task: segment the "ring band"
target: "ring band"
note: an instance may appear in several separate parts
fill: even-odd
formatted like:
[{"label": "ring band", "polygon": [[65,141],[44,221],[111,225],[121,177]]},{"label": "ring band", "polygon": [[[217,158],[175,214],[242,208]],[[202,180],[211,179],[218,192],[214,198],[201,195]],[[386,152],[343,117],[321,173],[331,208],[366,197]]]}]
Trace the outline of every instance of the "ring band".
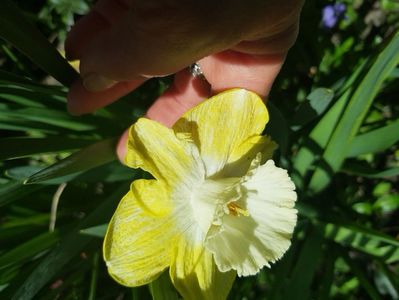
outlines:
[{"label": "ring band", "polygon": [[198,63],[194,63],[189,66],[188,65],[188,70],[191,75],[196,78],[203,79],[201,80],[207,81]]}]

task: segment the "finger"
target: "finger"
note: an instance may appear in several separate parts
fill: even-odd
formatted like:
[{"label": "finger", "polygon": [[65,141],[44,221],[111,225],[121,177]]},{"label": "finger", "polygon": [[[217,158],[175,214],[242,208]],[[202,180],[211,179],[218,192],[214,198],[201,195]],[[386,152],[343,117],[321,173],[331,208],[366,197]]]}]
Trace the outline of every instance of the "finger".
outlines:
[{"label": "finger", "polygon": [[79,115],[92,112],[99,108],[103,107],[115,101],[135,89],[145,81],[144,79],[121,82],[106,90],[101,92],[91,92],[86,89],[83,85],[81,80],[79,79],[72,85],[69,91],[67,99],[68,101],[68,111],[72,114]]},{"label": "finger", "polygon": [[122,18],[127,12],[129,8],[128,1],[122,0],[99,0],[88,14],[83,17],[74,25],[69,33],[65,42],[65,49],[67,60],[75,60],[80,58],[84,48],[92,39],[94,37],[104,30],[108,29]]},{"label": "finger", "polygon": [[187,111],[205,99],[209,97],[210,93],[210,84],[199,77],[195,77],[185,69],[177,73],[176,73],[173,84],[167,89],[165,93],[160,96],[148,110],[146,116],[167,126],[170,127]]},{"label": "finger", "polygon": [[129,129],[126,129],[120,138],[117,145],[116,150],[117,156],[119,160],[122,164],[125,164],[125,159],[127,152],[127,143],[128,139]]},{"label": "finger", "polygon": [[241,39],[241,33],[224,34],[228,22],[210,22],[208,15],[204,17],[194,9],[198,6],[204,8],[210,5],[196,5],[203,2],[187,1],[140,1],[136,1],[127,14],[112,26],[94,37],[88,46],[83,49],[81,60],[81,74],[83,78],[93,76],[102,77],[101,81],[106,82],[105,78],[118,81],[136,79],[140,77],[146,77],[163,76],[175,73],[190,64],[212,53],[227,49],[238,43]]},{"label": "finger", "polygon": [[298,20],[284,30],[276,34],[255,40],[249,41],[242,41],[231,49],[238,52],[257,55],[267,55],[278,54],[286,52],[293,46],[297,37],[299,28],[299,20]]},{"label": "finger", "polygon": [[275,79],[283,64],[286,53],[265,55],[259,55],[247,54],[235,51],[229,50],[204,58],[198,62],[206,78],[211,85],[212,93],[217,93],[230,88],[244,88],[255,92],[263,96],[268,94]]}]

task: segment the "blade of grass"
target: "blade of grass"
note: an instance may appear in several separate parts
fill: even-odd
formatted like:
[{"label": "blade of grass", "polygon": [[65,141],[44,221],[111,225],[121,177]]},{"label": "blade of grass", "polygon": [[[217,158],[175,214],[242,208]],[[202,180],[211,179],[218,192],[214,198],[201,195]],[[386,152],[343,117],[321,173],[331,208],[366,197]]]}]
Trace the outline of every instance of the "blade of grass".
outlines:
[{"label": "blade of grass", "polygon": [[322,244],[323,236],[317,227],[312,227],[310,231],[307,235],[301,250],[296,264],[289,280],[287,281],[285,290],[282,299],[292,300],[293,299],[309,299],[311,289],[310,287],[318,267],[322,254]]},{"label": "blade of grass", "polygon": [[357,132],[372,102],[379,91],[384,81],[389,75],[399,62],[399,32],[397,32],[386,46],[377,57],[372,66],[352,96],[330,139],[322,157],[321,162],[312,177],[308,186],[311,191],[316,193],[322,190],[329,184],[332,174],[338,171],[343,163],[353,139]]},{"label": "blade of grass", "polygon": [[55,152],[68,151],[80,148],[94,142],[92,140],[63,137],[48,137],[46,138],[8,138],[0,139],[0,160],[15,158],[17,158],[39,154]]},{"label": "blade of grass", "polygon": [[65,111],[66,95],[58,95],[60,92],[54,89],[47,91],[41,91],[37,90],[27,89],[23,87],[17,87],[9,85],[4,86],[0,82],[0,98],[4,104],[7,104],[7,107],[14,109],[24,109],[29,108],[44,109],[42,108],[52,109],[57,108],[55,109]]},{"label": "blade of grass", "polygon": [[320,289],[318,295],[319,299],[330,299],[330,293],[335,277],[335,270],[334,266],[337,258],[337,255],[335,249],[331,247],[327,247],[328,255],[326,255],[325,267],[322,273],[323,274],[323,278],[321,282]]},{"label": "blade of grass", "polygon": [[35,84],[33,81],[25,77],[20,76],[6,71],[0,70],[0,82],[21,83],[19,84]]},{"label": "blade of grass", "polygon": [[97,252],[95,252],[92,259],[92,270],[90,284],[90,289],[89,293],[88,300],[95,300],[96,298],[96,291],[98,278],[99,266],[99,253]]},{"label": "blade of grass", "polygon": [[74,257],[79,254],[82,249],[92,241],[92,237],[82,235],[78,232],[82,229],[109,221],[110,218],[119,201],[129,188],[126,183],[119,186],[111,196],[103,201],[94,211],[81,221],[77,228],[61,240],[60,244],[49,253],[32,272],[20,286],[15,288],[15,293],[12,298],[14,300],[24,299],[26,300],[33,299],[38,292],[58,273],[62,270],[67,263]]},{"label": "blade of grass", "polygon": [[25,184],[32,184],[79,172],[88,170],[112,161],[116,159],[115,148],[117,139],[113,138],[111,139],[104,140],[89,146],[81,150],[45,169],[29,177],[25,182]]},{"label": "blade of grass", "polygon": [[[275,276],[272,282],[273,288],[268,295],[268,299],[273,300],[277,300],[281,299],[281,295],[285,292],[285,286],[286,282],[289,277],[290,273],[295,262],[297,252],[300,244],[295,241],[288,251],[289,252],[285,253],[283,258],[277,262],[273,267]],[[267,271],[261,271],[266,273]],[[252,285],[251,287],[248,289],[252,289]],[[236,298],[239,299],[241,298]]]},{"label": "blade of grass", "polygon": [[91,130],[96,129],[96,125],[87,122],[83,122],[65,112],[57,110],[53,110],[46,108],[34,108],[24,108],[16,110],[11,111],[8,109],[0,109],[0,113],[11,121],[18,120],[25,120],[30,121],[37,122],[71,130],[76,131],[87,131]]},{"label": "blade of grass", "polygon": [[32,193],[37,192],[37,191],[45,188],[45,186],[36,185],[34,186],[24,186],[22,182],[18,181],[9,181],[9,182],[2,184],[0,184],[0,207],[7,205],[24,197]]},{"label": "blade of grass", "polygon": [[377,170],[368,165],[367,163],[355,161],[349,161],[345,162],[342,168],[342,172],[344,172],[353,175],[365,177],[370,178],[385,178],[397,176],[399,175],[399,167],[396,167],[384,170]]},{"label": "blade of grass", "polygon": [[56,128],[46,125],[35,122],[28,121],[22,120],[15,120],[11,121],[8,119],[4,118],[4,116],[0,115],[0,129],[14,131],[19,131],[24,132],[21,134],[25,134],[27,130],[28,131],[33,132],[37,132],[51,134],[59,134],[59,129],[57,132]]},{"label": "blade of grass", "polygon": [[39,235],[28,241],[5,253],[0,256],[0,270],[13,265],[18,264],[30,258],[32,258],[56,244],[59,240],[59,234],[56,232],[49,232]]},{"label": "blade of grass", "polygon": [[332,107],[324,116],[310,133],[309,138],[305,138],[303,144],[294,158],[294,170],[292,174],[292,177],[296,185],[300,189],[304,189],[311,171],[313,171],[313,163],[315,162],[326,146],[346,105],[352,90],[349,89],[336,101]]},{"label": "blade of grass", "polygon": [[334,92],[330,89],[324,88],[317,88],[308,95],[307,98],[308,101],[303,102],[299,107],[297,111],[293,117],[291,123],[292,129],[296,130],[300,128],[313,120],[322,114],[327,108],[331,102],[334,96]]},{"label": "blade of grass", "polygon": [[270,119],[265,131],[266,134],[270,135],[275,142],[279,145],[279,149],[282,153],[286,153],[288,149],[289,134],[290,132],[288,124],[284,117],[277,107],[270,101],[267,104],[270,116]]},{"label": "blade of grass", "polygon": [[397,120],[385,126],[363,134],[354,137],[351,143],[349,153],[348,151],[347,157],[355,157],[362,154],[373,153],[380,152],[385,150],[394,144],[399,141],[399,120]]},{"label": "blade of grass", "polygon": [[103,224],[101,225],[95,226],[93,227],[85,228],[81,230],[80,231],[81,234],[95,237],[104,238],[108,225],[109,224]]},{"label": "blade of grass", "polygon": [[367,273],[366,271],[362,269],[361,265],[351,258],[343,248],[340,254],[340,255],[340,256],[344,258],[345,261],[350,268],[352,273],[357,277],[360,283],[367,292],[370,299],[377,300],[382,300],[382,298],[371,282],[368,279],[366,275]]},{"label": "blade of grass", "polygon": [[54,46],[50,44],[44,36],[38,31],[36,27],[26,20],[16,5],[12,2],[8,0],[2,0],[0,3],[0,36],[12,44],[31,59],[35,63],[45,71],[66,86],[70,86],[77,76],[78,76],[76,72],[58,52]]},{"label": "blade of grass", "polygon": [[[392,270],[385,264],[379,261],[375,261],[375,263],[379,272],[381,277],[383,277],[380,283],[380,285],[384,285],[384,289],[386,293],[390,295],[392,299],[398,299],[399,297],[399,279],[397,275],[394,270]],[[376,282],[377,286],[378,288],[378,282]],[[376,277],[378,276],[377,272]]]},{"label": "blade of grass", "polygon": [[379,257],[387,263],[399,261],[399,241],[396,240],[379,232],[375,231],[355,225],[349,225],[326,223],[324,231],[324,236],[329,239],[333,240],[337,243],[343,246],[349,247],[374,256]]},{"label": "blade of grass", "polygon": [[59,102],[66,103],[66,89],[60,86],[45,85],[31,81],[22,82],[18,81],[0,80],[0,91],[11,91],[12,94],[18,94],[19,91],[24,91],[33,95],[36,93],[47,95],[47,97],[42,99],[44,101],[49,97]]}]

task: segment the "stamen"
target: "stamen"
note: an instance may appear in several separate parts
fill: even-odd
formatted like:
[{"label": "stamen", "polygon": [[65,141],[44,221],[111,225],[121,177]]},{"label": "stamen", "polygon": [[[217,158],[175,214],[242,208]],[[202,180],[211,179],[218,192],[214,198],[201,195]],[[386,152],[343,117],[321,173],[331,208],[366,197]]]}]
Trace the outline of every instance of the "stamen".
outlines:
[{"label": "stamen", "polygon": [[230,202],[227,206],[228,210],[229,210],[229,214],[231,214],[235,216],[240,216],[242,215],[247,217],[248,215],[249,217],[249,212],[247,210],[243,209],[238,205],[234,202]]}]

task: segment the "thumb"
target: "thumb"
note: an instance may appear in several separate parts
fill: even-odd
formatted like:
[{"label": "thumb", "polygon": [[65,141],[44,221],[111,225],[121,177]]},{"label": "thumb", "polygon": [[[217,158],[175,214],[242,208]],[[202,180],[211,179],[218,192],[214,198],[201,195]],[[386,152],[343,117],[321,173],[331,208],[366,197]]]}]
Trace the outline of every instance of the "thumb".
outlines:
[{"label": "thumb", "polygon": [[165,5],[169,1],[161,1],[153,3],[147,7],[144,1],[138,1],[132,8],[110,27],[101,31],[91,39],[81,53],[81,75],[85,85],[89,90],[96,91],[104,89],[119,81],[141,80],[145,78],[156,76],[163,76],[175,73],[190,64],[212,53],[221,51],[237,43],[238,37],[232,37],[221,39],[217,37],[219,31],[210,29],[204,18],[190,6],[193,2],[172,1],[172,4]]}]

